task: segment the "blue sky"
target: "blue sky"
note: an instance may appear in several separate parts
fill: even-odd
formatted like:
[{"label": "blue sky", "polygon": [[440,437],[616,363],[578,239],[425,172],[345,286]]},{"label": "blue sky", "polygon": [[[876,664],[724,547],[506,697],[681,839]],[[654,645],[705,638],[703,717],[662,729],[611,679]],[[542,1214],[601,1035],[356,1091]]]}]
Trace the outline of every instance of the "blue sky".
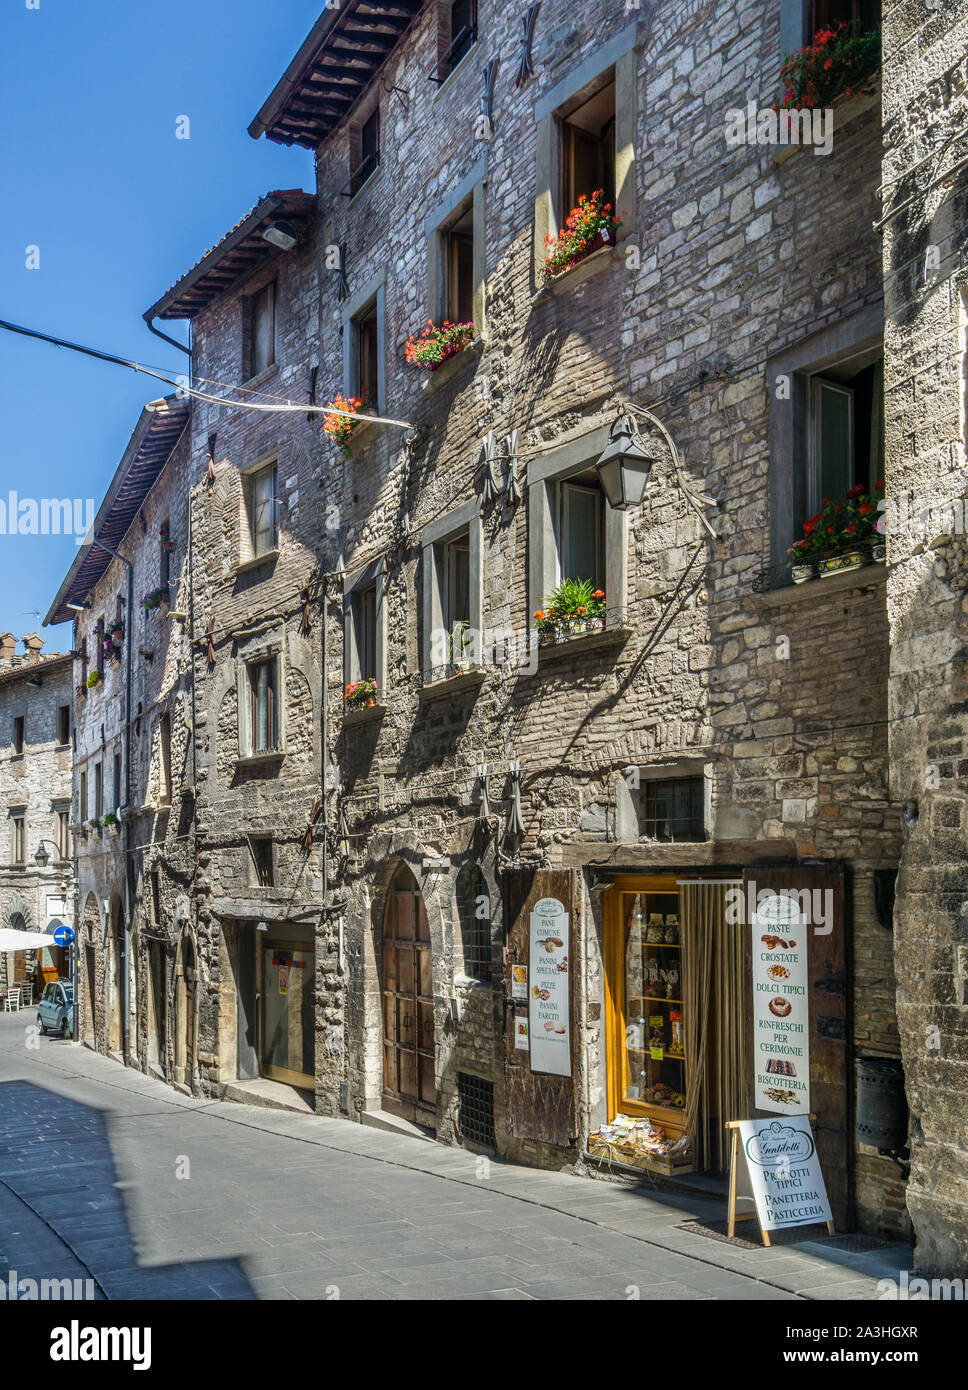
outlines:
[{"label": "blue sky", "polygon": [[[6,125],[0,145],[0,178],[4,209],[0,224],[0,317],[179,373],[188,359],[149,333],[142,313],[270,188],[312,187],[312,156],[306,151],[250,139],[247,127],[323,9],[322,0],[196,0],[178,6],[156,0],[5,0],[0,13],[0,80]],[[167,390],[150,378],[0,331],[0,503],[12,489],[22,498],[65,497],[101,499],[144,403]],[[77,551],[72,538],[11,535],[5,526],[0,534],[0,628],[20,635],[36,629]],[[48,651],[70,649],[70,625],[43,629]],[[176,122],[183,115],[190,119],[190,139],[176,139]],[[39,248],[39,269],[26,269],[27,247]],[[184,340],[188,325],[162,326]]]}]

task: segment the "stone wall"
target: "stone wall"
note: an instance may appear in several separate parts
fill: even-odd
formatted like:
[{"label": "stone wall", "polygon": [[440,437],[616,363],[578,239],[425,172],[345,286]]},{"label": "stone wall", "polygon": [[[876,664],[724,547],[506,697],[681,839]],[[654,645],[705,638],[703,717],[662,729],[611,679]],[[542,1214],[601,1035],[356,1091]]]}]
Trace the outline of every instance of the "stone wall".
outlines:
[{"label": "stone wall", "polygon": [[[968,757],[965,736],[968,696],[965,657],[968,569],[964,531],[965,457],[964,401],[966,205],[964,176],[945,181],[948,160],[940,151],[965,125],[968,19],[955,9],[933,10],[906,0],[885,13],[885,139],[886,429],[890,574],[888,603],[891,625],[890,707],[892,786],[905,811],[905,830],[895,914],[898,1017],[911,1121],[911,1172],[907,1198],[915,1233],[918,1266],[929,1274],[962,1275],[968,1255],[968,879],[965,868]],[[916,168],[928,152],[937,151],[937,162]]]},{"label": "stone wall", "polygon": [[[777,11],[696,4],[666,17],[655,7],[598,6],[595,32],[569,11],[545,6],[538,18],[534,80],[517,87],[504,57],[516,51],[518,17],[501,6],[481,4],[481,60],[501,55],[491,141],[474,140],[480,65],[468,61],[437,94],[426,93],[437,22],[430,6],[386,66],[386,85],[417,97],[381,96],[381,169],[352,201],[335,196],[349,174],[349,133],[341,128],[317,153],[323,244],[345,247],[350,296],[381,280],[385,315],[388,414],[420,428],[410,450],[392,429],[370,428],[351,449],[338,498],[349,571],[387,557],[386,715],[378,722],[345,728],[339,748],[356,883],[352,914],[350,1049],[360,1047],[360,1072],[350,1072],[354,1104],[379,1089],[379,1049],[371,1044],[377,952],[365,940],[379,919],[386,854],[405,843],[452,861],[433,894],[454,896],[455,866],[469,845],[478,803],[477,762],[490,766],[494,810],[507,813],[510,763],[520,759],[524,835],[516,845],[497,836],[500,853],[580,864],[615,852],[615,782],[627,765],[694,758],[710,769],[714,844],[701,859],[738,868],[762,858],[827,857],[862,875],[897,862],[899,813],[887,787],[887,624],[881,575],[844,589],[815,583],[786,596],[755,593],[754,577],[778,558],[771,550],[771,440],[775,427],[773,360],[819,332],[880,306],[880,243],[869,222],[880,174],[878,109],[866,102],[840,116],[831,156],[801,150],[781,164],[771,148],[726,146],[725,109],[776,100],[780,55]],[[525,671],[490,669],[483,686],[428,700],[424,687],[421,528],[481,494],[480,448],[485,432],[519,430],[521,485],[551,452],[608,427],[627,401],[656,410],[678,443],[686,478],[717,501],[705,511],[718,535],[711,541],[681,491],[661,436],[642,424],[658,458],[643,506],[628,517],[624,639]],[[534,226],[541,156],[534,104],[577,70],[595,77],[595,54],[625,33],[636,22],[635,192],[617,248],[543,295],[534,274]],[[431,315],[428,216],[461,182],[482,175],[486,283],[482,346],[436,380],[403,363],[403,344]],[[530,568],[528,502],[481,501],[483,626],[526,634],[540,593]],[[450,1036],[448,999],[459,991],[454,960],[442,962],[436,1023],[441,1052],[440,1128],[450,1130],[446,1057],[476,1055],[477,1071],[503,1086],[502,1042],[481,1031],[478,1009]],[[867,960],[866,925],[854,919],[856,998],[876,983],[875,1022],[857,1028],[855,1046],[894,1046],[889,959]],[[867,1155],[860,1203],[865,1224],[897,1228],[895,1166]],[[321,380],[331,395],[344,387],[336,272],[322,278]],[[637,845],[641,871],[663,862],[653,845]],[[688,846],[680,862],[700,862]]]},{"label": "stone wall", "polygon": [[[93,949],[95,987],[99,992],[93,1011],[98,1051],[119,1050],[123,1001],[119,994],[116,961],[118,931],[128,925],[129,1025],[126,1060],[145,1069],[157,1050],[157,1068],[170,1080],[174,1074],[174,1002],[180,937],[192,931],[194,828],[191,665],[187,616],[192,604],[189,520],[187,511],[189,440],[187,426],[118,551],[133,563],[133,614],[126,615],[125,640],[132,645],[131,685],[128,691],[125,647],[101,665],[105,676],[91,691],[77,692],[74,806],[79,818],[79,776],[87,772],[88,822],[94,818],[94,766],[102,764],[104,781],[103,815],[115,814],[117,826],[85,829],[76,836],[81,955],[79,959],[81,1039],[93,1016],[83,991],[90,989],[86,950]],[[127,604],[126,568],[113,559],[90,596],[90,608],[76,622],[76,645],[86,638],[90,667],[94,670],[97,620],[114,618],[118,597]],[[149,1047],[148,952],[150,940],[159,942],[163,958],[159,995],[165,1019],[155,1019],[160,1045]],[[162,582],[162,526],[168,522],[171,602],[149,610],[140,600]],[[170,722],[170,788],[166,792],[163,769],[162,716]],[[125,722],[131,710],[130,769],[125,803]],[[120,797],[114,800],[114,756],[122,758]],[[151,875],[158,875],[157,912]],[[126,881],[126,861],[130,857],[131,877]]]}]

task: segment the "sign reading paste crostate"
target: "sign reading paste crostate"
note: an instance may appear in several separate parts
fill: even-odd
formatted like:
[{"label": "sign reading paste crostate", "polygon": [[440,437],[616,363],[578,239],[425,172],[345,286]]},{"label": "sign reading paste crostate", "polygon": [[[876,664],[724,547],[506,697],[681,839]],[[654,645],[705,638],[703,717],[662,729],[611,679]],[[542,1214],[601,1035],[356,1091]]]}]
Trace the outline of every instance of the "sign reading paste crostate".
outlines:
[{"label": "sign reading paste crostate", "polygon": [[759,904],[752,920],[752,966],[755,1109],[803,1116],[810,1113],[809,1012],[807,958],[807,927],[796,900],[785,895],[773,895]]},{"label": "sign reading paste crostate", "polygon": [[538,901],[530,915],[529,962],[528,979],[531,1071],[563,1076],[571,1076],[571,1052],[569,1002],[569,919],[563,903],[553,898],[545,898]]}]

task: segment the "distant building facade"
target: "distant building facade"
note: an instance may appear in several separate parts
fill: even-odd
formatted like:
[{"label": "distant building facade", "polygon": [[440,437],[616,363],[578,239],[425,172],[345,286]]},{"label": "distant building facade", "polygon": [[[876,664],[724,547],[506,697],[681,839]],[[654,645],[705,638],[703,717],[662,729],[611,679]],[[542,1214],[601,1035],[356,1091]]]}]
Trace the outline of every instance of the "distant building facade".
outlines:
[{"label": "distant building facade", "polygon": [[196,953],[193,929],[194,822],[191,663],[183,605],[190,604],[187,493],[188,406],[173,396],[143,411],[84,544],[51,606],[47,622],[74,621],[75,676],[75,731],[73,815],[77,884],[77,971],[75,1008],[77,1037],[103,1052],[184,1085],[194,1070]]},{"label": "distant building facade", "polygon": [[[0,927],[50,934],[57,926],[74,922],[73,881],[70,827],[72,744],[72,660],[70,654],[42,654],[44,640],[32,632],[22,639],[22,652],[13,633],[0,633],[0,817]],[[69,975],[69,950],[53,946],[36,952],[0,953],[0,985],[32,985],[35,999],[47,981]],[[38,862],[38,850],[46,860]]]}]

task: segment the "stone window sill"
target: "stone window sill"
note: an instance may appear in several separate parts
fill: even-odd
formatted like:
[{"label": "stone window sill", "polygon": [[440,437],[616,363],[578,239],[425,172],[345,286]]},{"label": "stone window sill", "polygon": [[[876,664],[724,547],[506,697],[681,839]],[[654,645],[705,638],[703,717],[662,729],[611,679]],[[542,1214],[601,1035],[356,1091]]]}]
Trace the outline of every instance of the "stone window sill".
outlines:
[{"label": "stone window sill", "polygon": [[564,271],[543,285],[531,299],[531,304],[536,305],[549,301],[556,296],[569,293],[594,275],[624,257],[620,246],[607,245],[592,253],[569,270]]},{"label": "stone window sill", "polygon": [[433,101],[437,102],[466,69],[470,67],[472,58],[478,54],[478,45],[476,39],[468,51],[460,61],[451,71],[443,82],[437,83]]},{"label": "stone window sill", "polygon": [[275,377],[280,371],[279,362],[275,362],[260,373],[248,379],[242,383],[246,390],[250,391],[257,388],[264,383]]},{"label": "stone window sill", "polygon": [[801,583],[767,591],[757,595],[762,605],[772,608],[796,605],[807,605],[817,602],[834,593],[871,588],[884,584],[887,577],[888,565],[878,563],[866,565],[854,570],[817,577]]},{"label": "stone window sill", "polygon": [[[264,766],[281,762],[285,756],[284,750],[279,749],[260,753],[247,754],[237,759],[238,766],[244,768]],[[170,806],[170,802],[165,805]]]},{"label": "stone window sill", "polygon": [[348,207],[353,208],[366,192],[372,189],[376,181],[380,178],[383,168],[383,164],[378,164],[377,166],[356,191],[348,200]]},{"label": "stone window sill", "polygon": [[429,394],[435,391],[472,363],[476,366],[483,349],[483,338],[478,336],[460,352],[455,354],[434,371],[428,373],[427,378],[422,384],[422,390]]},{"label": "stone window sill", "polygon": [[273,564],[279,559],[280,551],[276,548],[259,556],[242,561],[236,566],[236,574],[245,573],[267,564]]},{"label": "stone window sill", "polygon": [[[833,115],[833,132],[834,136],[842,129],[874,107],[879,105],[881,99],[880,84],[878,79],[878,90],[871,95],[859,94],[849,97],[841,97],[835,100],[831,108]],[[775,163],[782,164],[803,150],[817,148],[809,145],[798,144],[779,147],[775,149],[772,156]]]},{"label": "stone window sill", "polygon": [[378,703],[371,706],[364,706],[345,708],[343,714],[343,726],[348,727],[383,719],[387,708],[385,704]]},{"label": "stone window sill", "polygon": [[617,627],[569,638],[561,642],[539,646],[538,653],[539,666],[565,658],[572,658],[594,650],[624,647],[633,630],[629,627]]},{"label": "stone window sill", "polygon": [[346,448],[351,451],[373,430],[377,433],[382,432],[384,426],[379,422],[364,416],[360,417],[359,421],[353,425],[352,431],[346,441]]},{"label": "stone window sill", "polygon": [[480,688],[486,679],[486,672],[480,668],[464,671],[459,671],[442,679],[424,681],[420,693],[421,700],[429,701]]}]

